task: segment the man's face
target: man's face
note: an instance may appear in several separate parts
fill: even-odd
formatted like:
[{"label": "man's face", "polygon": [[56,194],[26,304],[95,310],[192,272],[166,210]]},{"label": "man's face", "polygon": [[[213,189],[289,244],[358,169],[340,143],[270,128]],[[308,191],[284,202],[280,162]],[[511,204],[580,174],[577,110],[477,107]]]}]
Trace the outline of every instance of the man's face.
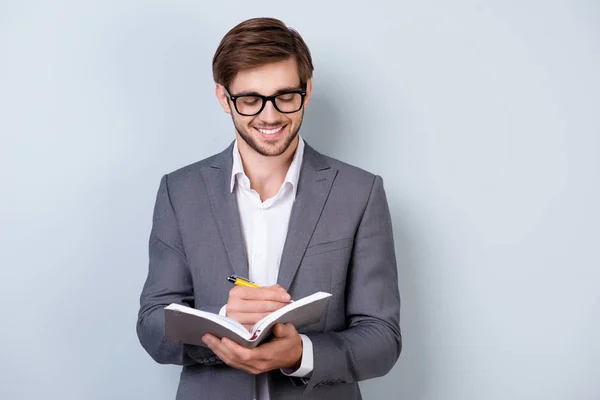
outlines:
[{"label": "man's face", "polygon": [[[303,108],[293,113],[281,113],[274,106],[272,102],[267,101],[263,109],[259,114],[252,116],[243,116],[237,112],[232,102],[228,97],[223,86],[217,85],[216,94],[225,112],[230,113],[239,137],[258,153],[264,156],[278,156],[284,153],[294,141],[297,136],[302,122],[304,111],[310,97],[312,87],[310,79],[307,84]],[[259,94],[265,96],[271,96],[287,90],[301,89],[296,59],[292,57],[286,60],[239,72],[228,88],[230,94],[234,96],[244,94]]]}]

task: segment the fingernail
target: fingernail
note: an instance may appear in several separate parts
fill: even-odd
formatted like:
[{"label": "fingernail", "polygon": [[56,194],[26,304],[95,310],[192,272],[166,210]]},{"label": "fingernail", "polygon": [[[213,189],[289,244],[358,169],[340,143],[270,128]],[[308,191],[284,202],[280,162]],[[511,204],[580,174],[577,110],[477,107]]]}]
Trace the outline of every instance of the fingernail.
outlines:
[{"label": "fingernail", "polygon": [[287,294],[282,295],[282,300],[286,302],[288,302],[291,298],[291,296],[290,295],[286,293]]},{"label": "fingernail", "polygon": [[206,335],[204,336],[203,336],[202,340],[205,344],[209,344],[210,340],[210,338]]}]

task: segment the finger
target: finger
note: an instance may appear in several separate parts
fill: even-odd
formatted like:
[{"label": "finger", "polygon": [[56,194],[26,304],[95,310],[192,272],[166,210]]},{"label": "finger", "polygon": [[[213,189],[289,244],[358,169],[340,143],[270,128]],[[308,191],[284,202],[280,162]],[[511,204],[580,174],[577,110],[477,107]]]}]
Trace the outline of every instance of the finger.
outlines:
[{"label": "finger", "polygon": [[242,286],[234,286],[229,292],[229,298],[231,299],[235,298],[242,299],[247,297],[250,290],[253,290],[253,288],[246,287]]},{"label": "finger", "polygon": [[275,336],[280,338],[289,337],[293,336],[298,335],[297,331],[294,326],[290,323],[283,324],[279,323],[274,326],[273,332]]},{"label": "finger", "polygon": [[218,352],[216,351],[222,352],[221,350],[221,346],[220,341],[218,338],[211,334],[206,334],[202,337],[202,341],[214,352]]},{"label": "finger", "polygon": [[223,341],[209,334],[203,336],[203,340],[216,355],[224,362],[228,365],[234,368],[246,371],[253,374],[258,373],[254,368],[247,366],[240,362],[239,358],[234,355],[231,351],[229,346],[227,346]]},{"label": "finger", "polygon": [[229,365],[231,362],[231,358],[227,348],[223,346],[220,340],[214,336],[210,334],[205,334],[202,338],[202,340],[221,360]]},{"label": "finger", "polygon": [[270,313],[284,307],[287,303],[265,300],[249,300],[235,299],[230,302],[227,306],[228,315],[231,313]]},{"label": "finger", "polygon": [[299,359],[301,362],[302,353],[303,349],[302,342],[300,337],[287,336],[285,337],[276,337],[272,340],[253,349],[261,352],[255,356],[258,358],[262,358],[266,360],[263,364],[259,362],[253,364],[258,367],[264,367],[268,370],[285,367],[286,368],[299,368]]},{"label": "finger", "polygon": [[272,301],[288,303],[291,299],[291,296],[286,292],[269,288],[256,288],[240,287],[236,287],[230,290],[230,297],[235,297],[247,300],[255,300]]},{"label": "finger", "polygon": [[243,363],[251,363],[254,359],[252,350],[244,347],[235,342],[227,337],[223,337],[221,340],[222,344],[232,356],[235,359]]},{"label": "finger", "polygon": [[277,291],[283,292],[287,292],[283,287],[278,284],[275,284],[275,285],[264,287],[262,288],[265,288]]},{"label": "finger", "polygon": [[272,301],[288,303],[291,299],[291,296],[284,290],[269,288],[264,289],[262,288],[258,290],[250,293],[252,299],[264,301]]},{"label": "finger", "polygon": [[228,313],[228,317],[233,319],[243,324],[249,324],[253,325],[254,324],[263,318],[269,315],[271,313],[248,313],[232,312]]},{"label": "finger", "polygon": [[228,354],[230,354],[231,359],[234,364],[238,365],[238,368],[243,369],[253,374],[258,374],[266,371],[266,363],[260,356],[262,354],[254,349],[248,349],[225,337],[221,340],[221,344],[227,349]]}]

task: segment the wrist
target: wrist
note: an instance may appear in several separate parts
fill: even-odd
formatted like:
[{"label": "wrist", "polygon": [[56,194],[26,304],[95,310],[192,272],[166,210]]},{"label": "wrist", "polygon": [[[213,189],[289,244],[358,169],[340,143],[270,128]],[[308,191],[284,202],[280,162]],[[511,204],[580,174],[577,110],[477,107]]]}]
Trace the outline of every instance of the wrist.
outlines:
[{"label": "wrist", "polygon": [[[299,363],[288,368],[281,368],[281,372],[286,376],[302,378],[308,378],[311,376],[314,366],[313,352],[313,348],[311,340],[306,335],[300,334],[300,338],[302,343],[301,350],[302,350],[301,355],[299,359]],[[290,354],[295,350],[292,348],[289,354]]]},{"label": "wrist", "polygon": [[298,342],[297,346],[295,346],[296,351],[293,353],[296,354],[295,360],[297,360],[290,366],[288,368],[295,370],[299,369],[301,365],[303,353],[303,343],[302,339],[298,336]]}]

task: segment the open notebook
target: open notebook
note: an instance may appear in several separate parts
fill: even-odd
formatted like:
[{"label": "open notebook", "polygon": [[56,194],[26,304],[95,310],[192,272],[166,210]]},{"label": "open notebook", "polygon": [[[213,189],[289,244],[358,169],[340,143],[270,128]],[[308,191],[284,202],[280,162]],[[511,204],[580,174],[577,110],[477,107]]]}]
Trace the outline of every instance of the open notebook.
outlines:
[{"label": "open notebook", "polygon": [[277,323],[292,323],[297,330],[310,325],[319,322],[325,311],[331,294],[324,292],[316,292],[316,293],[290,303],[265,317],[256,323],[250,332],[240,323],[230,318],[216,314],[199,310],[175,303],[165,307],[165,336],[168,341],[207,347],[202,341],[203,334],[210,333],[219,338],[226,337],[247,348],[254,348],[270,336],[273,326]]}]

